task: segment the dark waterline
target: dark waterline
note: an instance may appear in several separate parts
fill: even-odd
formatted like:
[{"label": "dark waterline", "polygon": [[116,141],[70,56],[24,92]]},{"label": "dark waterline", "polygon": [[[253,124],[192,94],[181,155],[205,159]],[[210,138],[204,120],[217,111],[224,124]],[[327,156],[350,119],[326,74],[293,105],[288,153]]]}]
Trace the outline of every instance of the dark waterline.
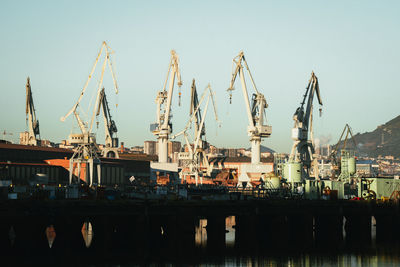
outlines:
[{"label": "dark waterline", "polygon": [[[225,235],[218,239],[208,224],[207,219],[201,218],[197,219],[194,233],[171,238],[167,236],[167,230],[162,227],[153,229],[151,233],[137,237],[129,237],[129,231],[123,226],[107,229],[102,225],[103,229],[95,222],[86,221],[76,227],[77,230],[68,232],[70,236],[66,237],[59,228],[50,225],[41,231],[42,236],[36,236],[29,226],[22,228],[14,225],[9,228],[7,242],[3,242],[3,254],[1,266],[8,264],[10,266],[28,265],[57,266],[110,266],[173,265],[208,266],[400,266],[400,245],[396,237],[378,241],[373,217],[370,237],[348,238],[343,229],[343,238],[335,238],[331,236],[310,242],[304,242],[300,239],[292,238],[282,233],[282,237],[274,240],[264,240],[254,236],[237,236],[235,216],[230,216],[225,219]],[[249,229],[248,233],[254,233],[253,229]]]}]

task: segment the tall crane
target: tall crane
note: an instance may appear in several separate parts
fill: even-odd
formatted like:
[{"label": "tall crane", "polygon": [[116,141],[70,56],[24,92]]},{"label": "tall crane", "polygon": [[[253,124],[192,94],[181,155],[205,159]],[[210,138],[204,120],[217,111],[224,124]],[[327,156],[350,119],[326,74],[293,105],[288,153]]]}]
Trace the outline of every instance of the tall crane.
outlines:
[{"label": "tall crane", "polygon": [[[96,109],[99,105],[105,69],[107,65],[109,66],[116,94],[118,94],[118,87],[113,69],[112,62],[110,56],[114,53],[104,40],[88,78],[83,88],[77,101],[70,111],[63,117],[61,117],[61,121],[64,121],[73,113],[78,123],[81,133],[80,135],[75,135],[77,141],[78,147],[70,160],[70,184],[72,181],[72,176],[76,164],[78,167],[78,173],[80,173],[81,164],[89,165],[90,185],[93,183],[93,169],[94,165],[97,165],[98,184],[100,184],[100,160],[98,156],[99,149],[96,143],[95,136],[92,132],[93,125],[96,114]],[[97,95],[92,116],[90,121],[83,121],[79,115],[78,108],[90,81],[91,81],[92,77],[103,51],[105,51],[104,60],[102,66],[100,77],[97,88]],[[86,173],[85,178],[86,180]]]},{"label": "tall crane", "polygon": [[[314,95],[316,94],[320,106],[322,106],[322,101],[320,95],[318,80],[313,71],[311,77],[306,88],[306,91],[303,97],[303,100],[300,105],[296,110],[293,116],[294,124],[292,131],[292,138],[294,141],[289,158],[289,162],[296,163],[301,163],[303,168],[302,175],[304,179],[310,177],[311,170],[312,168],[317,179],[318,168],[313,156],[314,152],[312,119],[313,115],[313,103]],[[320,107],[320,116],[322,110]],[[308,137],[310,132],[310,138]]]},{"label": "tall crane", "polygon": [[103,156],[108,157],[119,157],[118,152],[118,137],[116,137],[117,131],[117,127],[115,121],[112,119],[110,110],[106,96],[104,86],[100,92],[100,93],[96,116],[100,116],[99,115],[102,110],[103,115],[105,132],[105,147],[103,150]]},{"label": "tall crane", "polygon": [[[150,129],[155,136],[157,136],[158,142],[158,163],[168,163],[168,155],[167,144],[169,137],[172,131],[171,112],[171,108],[172,100],[175,78],[177,78],[177,84],[180,88],[182,84],[179,68],[179,60],[178,56],[174,50],[171,50],[171,57],[167,74],[162,90],[157,93],[156,101],[157,105],[157,122],[151,125]],[[167,92],[166,90],[166,85],[169,79],[169,87]]]},{"label": "tall crane", "polygon": [[[272,132],[272,127],[266,124],[265,110],[268,106],[266,101],[264,95],[258,91],[251,74],[243,52],[241,51],[238,56],[233,59],[233,69],[231,81],[228,91],[230,95],[230,101],[232,98],[232,91],[235,89],[233,88],[237,75],[239,74],[241,82],[244,99],[248,118],[248,122],[247,133],[250,138],[251,146],[251,153],[252,151],[251,162],[253,164],[259,164],[261,155],[260,151],[261,139],[265,138],[270,136]],[[252,95],[251,104],[250,103],[247,89],[244,74],[244,67],[247,69],[252,85],[255,91]]]},{"label": "tall crane", "polygon": [[[205,120],[210,100],[212,101],[216,121],[218,122],[217,112],[212,90],[209,83],[207,87],[204,91],[199,101],[198,99],[195,83],[193,79],[192,88],[192,99],[190,111],[190,118],[182,131],[171,137],[173,139],[183,134],[188,151],[179,153],[179,159],[184,160],[184,167],[181,173],[184,179],[188,176],[195,178],[196,186],[198,183],[199,176],[201,185],[202,183],[202,178],[204,174],[201,169],[202,167],[206,169],[205,174],[210,176],[212,170],[205,152],[205,141],[202,139],[205,135]],[[194,125],[194,140],[190,141],[188,130],[193,123]],[[207,96],[207,98],[203,113],[201,114],[200,106]]]},{"label": "tall crane", "polygon": [[27,143],[25,144],[30,145],[37,146],[40,141],[40,137],[39,122],[36,116],[34,105],[29,77],[27,77],[26,90],[26,113],[28,124],[28,129],[29,127],[28,134]]}]

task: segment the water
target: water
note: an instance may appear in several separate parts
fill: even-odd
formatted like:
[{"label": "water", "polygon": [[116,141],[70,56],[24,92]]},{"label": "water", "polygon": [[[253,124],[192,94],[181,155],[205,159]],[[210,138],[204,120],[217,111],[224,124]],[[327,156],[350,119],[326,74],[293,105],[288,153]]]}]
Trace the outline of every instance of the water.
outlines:
[{"label": "water", "polygon": [[[55,225],[51,224],[41,231],[41,237],[35,235],[19,227],[10,226],[8,234],[9,248],[1,251],[8,252],[1,258],[10,260],[10,266],[39,264],[43,266],[47,265],[56,266],[135,266],[147,265],[152,266],[170,266],[179,265],[202,266],[302,266],[400,266],[400,243],[396,240],[386,241],[376,240],[375,218],[372,218],[371,237],[364,240],[347,240],[345,234],[343,239],[338,241],[328,240],[306,244],[301,242],[293,243],[284,242],[275,244],[270,242],[260,242],[255,239],[240,239],[242,243],[238,241],[236,234],[236,216],[230,216],[225,219],[225,243],[220,246],[213,244],[209,244],[207,219],[198,218],[193,235],[180,236],[172,238],[168,236],[168,228],[161,227],[150,235],[144,235],[144,240],[138,237],[139,230],[130,234],[122,225],[110,227],[86,220],[82,224],[80,230],[64,233]],[[189,241],[192,236],[195,242]]]}]

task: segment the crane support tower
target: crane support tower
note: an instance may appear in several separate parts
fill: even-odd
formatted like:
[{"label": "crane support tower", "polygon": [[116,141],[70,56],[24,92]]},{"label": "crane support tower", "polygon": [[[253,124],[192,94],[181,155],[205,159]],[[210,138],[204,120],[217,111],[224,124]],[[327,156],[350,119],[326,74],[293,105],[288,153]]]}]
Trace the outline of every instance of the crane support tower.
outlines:
[{"label": "crane support tower", "polygon": [[[232,92],[234,89],[234,85],[236,78],[239,74],[241,82],[244,99],[245,104],[248,118],[248,122],[247,133],[250,138],[251,146],[251,153],[252,151],[251,162],[253,164],[259,164],[261,155],[260,151],[261,141],[262,138],[266,138],[270,136],[272,132],[272,127],[266,124],[265,110],[268,106],[265,98],[263,94],[258,91],[251,74],[243,52],[240,52],[238,56],[233,59],[233,71],[231,79],[230,87],[228,89],[230,96],[230,103],[232,98]],[[255,91],[252,95],[251,104],[250,102],[246,85],[244,73],[244,67],[247,69],[252,85]]]},{"label": "crane support tower", "polygon": [[118,147],[119,146],[118,141],[118,137],[116,137],[117,131],[117,127],[115,121],[112,119],[110,110],[106,96],[104,86],[100,92],[100,93],[97,111],[95,115],[99,117],[101,110],[103,114],[105,133],[105,146],[102,151],[102,156],[104,157],[119,158]]},{"label": "crane support tower", "polygon": [[[169,137],[172,131],[171,112],[171,108],[172,100],[175,78],[177,78],[177,84],[180,88],[182,84],[179,68],[179,60],[178,56],[174,50],[171,50],[171,56],[168,70],[166,78],[162,90],[157,93],[156,101],[157,105],[157,122],[150,125],[150,129],[155,136],[157,136],[158,142],[158,163],[168,163],[168,154],[167,145]],[[169,79],[169,87],[167,92],[166,90],[166,86]],[[179,95],[180,98],[180,92]]]},{"label": "crane support tower", "polygon": [[[114,53],[107,43],[103,42],[90,73],[77,101],[70,111],[60,120],[63,121],[73,113],[81,130],[81,134],[74,135],[75,142],[78,146],[69,162],[69,175],[70,183],[73,183],[73,174],[76,167],[78,170],[78,184],[80,179],[84,180],[86,182],[91,186],[94,182],[94,178],[96,170],[94,167],[97,166],[97,184],[101,185],[101,162],[99,158],[100,150],[96,142],[95,136],[92,132],[93,125],[96,114],[96,110],[100,105],[103,80],[106,66],[108,65],[110,70],[116,94],[118,93],[118,87],[112,65],[111,56]],[[103,51],[105,51],[105,53],[100,76],[97,87],[97,91],[96,100],[90,121],[83,121],[78,112],[78,108],[88,86],[88,85],[92,78],[95,70]],[[84,173],[81,175],[81,169],[84,169]]]},{"label": "crane support tower", "polygon": [[[195,84],[195,80],[193,80],[192,87],[190,114],[189,120],[183,130],[172,137],[173,139],[183,134],[188,151],[189,152],[180,152],[178,156],[181,161],[183,161],[183,167],[180,173],[181,180],[186,180],[193,177],[197,186],[200,178],[200,184],[202,184],[204,175],[211,176],[212,168],[205,153],[207,142],[203,139],[205,136],[205,119],[210,101],[211,99],[214,109],[215,120],[218,122],[218,118],[212,89],[209,83],[199,101],[198,98]],[[191,142],[189,138],[188,130],[193,123],[194,125],[194,140]],[[207,95],[207,98],[202,115],[200,107],[202,103],[206,98]]]},{"label": "crane support tower", "polygon": [[[285,164],[285,168],[284,172],[290,182],[300,183],[305,179],[309,178],[312,172],[316,179],[318,179],[318,164],[314,156],[313,133],[313,100],[316,93],[319,104],[322,107],[322,102],[320,94],[318,79],[312,71],[311,77],[306,88],[306,92],[300,105],[296,110],[293,116],[294,124],[292,131],[292,138],[294,141],[289,158],[289,162]],[[321,115],[322,108],[320,108],[319,110]],[[310,138],[308,137],[310,132]]]},{"label": "crane support tower", "polygon": [[40,145],[40,137],[39,122],[36,116],[36,114],[33,100],[30,82],[30,78],[28,77],[27,76],[26,91],[26,118],[28,123],[28,127],[27,138],[25,138],[24,144],[29,145],[35,146]]}]

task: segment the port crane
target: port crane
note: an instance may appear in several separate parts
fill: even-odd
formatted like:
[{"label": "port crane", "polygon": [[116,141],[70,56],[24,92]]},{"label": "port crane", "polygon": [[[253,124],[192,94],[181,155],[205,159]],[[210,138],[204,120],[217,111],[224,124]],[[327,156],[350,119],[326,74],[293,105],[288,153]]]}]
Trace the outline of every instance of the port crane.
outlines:
[{"label": "port crane", "polygon": [[[289,158],[289,163],[299,163],[303,166],[301,174],[303,178],[309,178],[312,170],[316,178],[318,178],[318,165],[313,155],[316,152],[314,151],[313,138],[313,100],[316,93],[319,105],[322,106],[322,102],[319,88],[318,79],[314,72],[312,72],[311,77],[306,88],[306,91],[303,97],[300,107],[297,108],[293,116],[294,126],[292,129],[292,138],[294,141]],[[320,106],[320,116],[322,111]],[[308,137],[310,132],[310,138]]]},{"label": "port crane", "polygon": [[[337,155],[340,150],[342,150],[346,149],[348,139],[350,137],[353,143],[355,148],[357,148],[357,145],[350,126],[347,124],[346,124],[337,143],[332,151],[329,156],[329,158],[332,162],[333,165],[337,166],[338,164],[338,162]],[[342,147],[339,146],[343,143]],[[344,139],[343,138],[344,135]]]},{"label": "port crane", "polygon": [[[157,93],[156,101],[157,105],[157,122],[150,125],[150,129],[155,136],[157,136],[158,142],[158,163],[168,163],[168,154],[167,145],[169,137],[172,131],[171,112],[171,108],[172,100],[175,78],[177,78],[177,84],[180,88],[182,85],[181,77],[179,69],[179,60],[178,56],[174,50],[171,50],[171,56],[167,74],[163,87],[164,88]],[[167,92],[166,86],[169,79],[169,87]],[[179,96],[180,98],[180,91]]]},{"label": "port crane", "polygon": [[[353,150],[346,149],[349,137],[351,139],[355,149],[357,149],[356,141],[353,134],[350,125],[346,124],[337,143],[328,158],[331,160],[332,167],[332,171],[333,179],[336,175],[339,180],[350,180],[351,176],[355,174],[355,156]],[[340,162],[340,174],[338,174],[339,170],[339,160]],[[338,154],[340,150],[340,159],[338,159]]]},{"label": "port crane", "polygon": [[[78,182],[81,175],[81,165],[85,166],[87,172],[83,175],[86,182],[87,173],[89,171],[90,187],[93,183],[94,164],[97,166],[97,182],[100,186],[101,180],[101,162],[98,156],[99,154],[99,148],[96,142],[95,136],[92,132],[93,125],[96,113],[96,109],[99,105],[101,96],[101,92],[106,66],[108,65],[110,70],[116,94],[118,94],[118,87],[112,65],[111,56],[114,52],[104,40],[101,46],[100,50],[86,82],[77,101],[70,111],[65,116],[61,117],[61,121],[65,121],[73,113],[82,133],[78,135],[73,135],[76,139],[74,143],[78,144],[78,146],[70,160],[69,176],[70,184],[72,181],[75,165],[77,165],[78,173]],[[103,51],[105,51],[104,60],[102,66],[100,77],[97,87],[97,91],[96,100],[92,116],[90,121],[83,121],[79,115],[77,110],[88,86],[93,76],[95,70]]]},{"label": "port crane", "polygon": [[28,125],[28,130],[27,145],[31,145],[36,146],[41,143],[40,142],[40,137],[39,122],[36,116],[36,114],[33,100],[30,82],[30,78],[28,77],[27,76],[26,91],[26,114]]},{"label": "port crane", "polygon": [[[229,92],[230,96],[230,103],[232,99],[232,92],[234,89],[234,85],[237,75],[239,74],[241,82],[244,99],[248,118],[248,122],[247,133],[250,138],[251,146],[251,153],[252,151],[251,162],[253,164],[259,164],[261,155],[260,151],[261,139],[265,138],[270,136],[272,132],[272,127],[266,124],[265,110],[268,106],[265,98],[263,94],[259,92],[255,84],[243,52],[241,51],[238,56],[233,59],[233,69],[231,81],[230,86],[227,91]],[[246,68],[251,81],[253,87],[256,92],[252,94],[251,104],[250,102],[246,85],[244,73],[244,67]]]},{"label": "port crane", "polygon": [[118,137],[116,137],[117,131],[117,127],[115,121],[112,119],[110,110],[106,96],[104,86],[100,92],[100,93],[96,116],[99,116],[102,110],[103,115],[105,132],[105,147],[102,151],[102,155],[105,157],[112,157],[119,158],[118,149]]},{"label": "port crane", "polygon": [[[195,82],[193,79],[192,85],[190,113],[189,114],[191,115],[186,125],[182,131],[171,137],[174,139],[183,134],[188,151],[189,152],[180,152],[178,156],[184,163],[183,169],[180,174],[182,179],[186,179],[186,177],[194,177],[196,185],[198,185],[199,177],[201,185],[204,174],[210,177],[212,170],[205,152],[207,142],[203,139],[205,135],[205,119],[210,101],[211,99],[214,110],[215,119],[218,123],[218,118],[213,93],[210,84],[206,87],[199,101],[198,97]],[[194,140],[190,143],[188,130],[193,123],[194,125]],[[202,114],[200,107],[207,96],[207,98],[204,109]],[[206,169],[205,173],[201,170],[201,166]]]}]

